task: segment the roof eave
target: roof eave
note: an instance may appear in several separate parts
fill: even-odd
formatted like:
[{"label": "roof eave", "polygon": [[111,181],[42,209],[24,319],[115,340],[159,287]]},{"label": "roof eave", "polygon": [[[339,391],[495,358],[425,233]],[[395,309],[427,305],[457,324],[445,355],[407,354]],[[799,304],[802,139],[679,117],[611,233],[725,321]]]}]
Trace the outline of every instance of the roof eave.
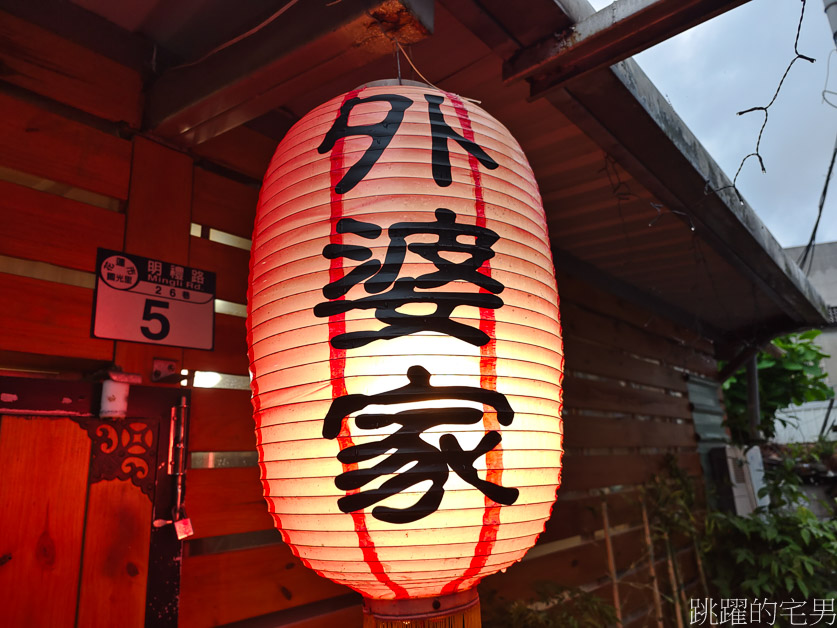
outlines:
[{"label": "roof eave", "polygon": [[636,63],[629,59],[606,69],[570,82],[544,96],[623,164],[633,175],[691,226],[730,263],[747,276],[767,294],[798,327],[818,327],[827,324],[827,309],[823,299],[800,269],[784,251],[750,206],[734,189],[730,180]]}]

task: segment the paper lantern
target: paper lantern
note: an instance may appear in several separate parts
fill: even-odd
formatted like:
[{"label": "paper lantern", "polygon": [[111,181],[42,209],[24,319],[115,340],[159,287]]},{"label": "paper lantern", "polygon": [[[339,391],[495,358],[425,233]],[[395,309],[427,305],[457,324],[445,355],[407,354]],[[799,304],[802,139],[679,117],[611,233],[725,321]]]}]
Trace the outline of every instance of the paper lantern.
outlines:
[{"label": "paper lantern", "polygon": [[362,593],[377,616],[400,613],[394,600],[411,600],[408,611],[417,616],[474,603],[473,587],[484,577],[519,561],[544,529],[560,482],[563,356],[557,294],[544,214],[535,178],[519,146],[506,129],[483,110],[453,94],[415,84],[372,84],[330,100],[301,119],[280,143],[264,178],[254,232],[248,305],[248,338],[261,475],[269,509],[283,538],[305,565]]}]

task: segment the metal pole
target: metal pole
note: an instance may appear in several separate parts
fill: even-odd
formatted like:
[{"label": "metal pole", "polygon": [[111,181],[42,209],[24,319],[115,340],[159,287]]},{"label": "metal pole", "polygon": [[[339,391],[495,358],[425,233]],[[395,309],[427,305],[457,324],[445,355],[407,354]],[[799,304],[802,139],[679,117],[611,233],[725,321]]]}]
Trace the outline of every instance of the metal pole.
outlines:
[{"label": "metal pole", "polygon": [[823,422],[819,435],[821,439],[825,433],[829,418],[835,402],[835,398],[832,397],[829,403]]},{"label": "metal pole", "polygon": [[824,0],[824,10],[827,16],[832,31],[832,35],[836,45],[837,43],[837,0]]},{"label": "metal pole", "polygon": [[753,441],[760,439],[760,432],[759,428],[761,420],[760,413],[759,387],[758,372],[758,354],[754,354],[747,363],[748,412],[750,429],[750,436]]}]

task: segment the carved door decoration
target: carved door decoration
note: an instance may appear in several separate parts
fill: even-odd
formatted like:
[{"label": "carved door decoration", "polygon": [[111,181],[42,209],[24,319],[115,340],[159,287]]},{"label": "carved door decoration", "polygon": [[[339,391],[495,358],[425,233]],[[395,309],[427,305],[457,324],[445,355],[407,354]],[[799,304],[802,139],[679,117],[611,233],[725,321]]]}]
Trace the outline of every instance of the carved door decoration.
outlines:
[{"label": "carved door decoration", "polygon": [[87,433],[91,442],[91,454],[89,483],[116,479],[130,482],[138,488],[152,500],[156,481],[154,470],[159,426],[156,421],[130,419],[123,421],[104,420],[93,418],[80,418],[75,420]]}]

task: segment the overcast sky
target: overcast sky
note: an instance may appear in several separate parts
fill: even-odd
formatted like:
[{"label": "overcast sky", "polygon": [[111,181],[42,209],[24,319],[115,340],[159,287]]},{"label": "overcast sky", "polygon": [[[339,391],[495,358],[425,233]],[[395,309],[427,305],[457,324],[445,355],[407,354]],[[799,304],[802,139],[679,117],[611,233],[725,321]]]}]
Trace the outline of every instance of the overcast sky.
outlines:
[{"label": "overcast sky", "polygon": [[[638,55],[635,59],[731,179],[744,156],[754,151],[763,116],[760,111],[738,116],[737,111],[768,104],[794,52],[793,45],[802,5],[801,0],[754,0]],[[794,64],[770,113],[760,148],[767,172],[762,175],[756,158],[749,158],[738,180],[738,189],[783,247],[806,244],[816,218],[817,207],[837,134],[837,110],[822,102],[822,92],[826,79],[829,52],[834,47],[822,0],[807,0],[798,51],[817,60],[812,64],[800,59]],[[817,242],[837,241],[837,175],[835,171],[818,232]],[[837,92],[837,52],[832,56],[829,88]],[[610,0],[589,0],[598,9],[610,4]],[[837,93],[830,98],[837,105]]]}]

